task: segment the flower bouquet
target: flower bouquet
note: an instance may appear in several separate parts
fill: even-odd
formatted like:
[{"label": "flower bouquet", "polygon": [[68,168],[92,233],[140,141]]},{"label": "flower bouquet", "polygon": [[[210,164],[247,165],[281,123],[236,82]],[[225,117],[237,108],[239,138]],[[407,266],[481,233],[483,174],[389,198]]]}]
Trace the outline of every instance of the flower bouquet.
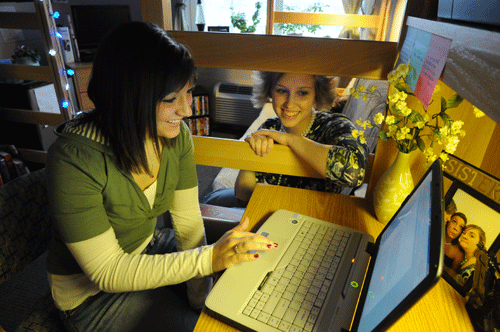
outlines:
[{"label": "flower bouquet", "polygon": [[[378,180],[373,190],[373,202],[374,210],[378,220],[384,224],[389,221],[407,196],[413,190],[414,185],[409,163],[411,152],[420,149],[430,164],[440,157],[444,163],[449,155],[454,153],[460,140],[465,134],[463,121],[453,119],[448,113],[459,106],[464,99],[457,94],[453,94],[448,100],[442,97],[440,107],[429,112],[416,97],[409,87],[406,80],[412,69],[410,65],[402,64],[388,74],[388,80],[391,85],[389,94],[386,100],[385,114],[378,113],[374,116],[373,121],[358,119],[355,124],[363,128],[352,132],[353,136],[358,138],[361,142],[365,142],[364,131],[376,125],[380,130],[378,136],[383,141],[393,140],[396,144],[399,152],[394,162]],[[351,95],[356,98],[361,98],[366,101],[370,98],[384,99],[375,86],[367,87],[359,85],[357,89],[351,89]],[[436,144],[442,145],[438,156],[434,152]],[[475,109],[476,117],[484,115],[479,110]]]},{"label": "flower bouquet", "polygon": [[[386,100],[386,114],[378,113],[373,117],[373,123],[369,120],[358,119],[355,123],[364,129],[362,130],[353,130],[353,136],[364,142],[364,130],[376,126],[380,127],[379,138],[384,141],[394,140],[400,152],[409,153],[417,149],[421,150],[430,164],[438,158],[434,153],[433,144],[437,143],[444,146],[439,157],[445,162],[448,154],[454,154],[461,137],[465,136],[465,132],[462,128],[463,121],[452,119],[447,111],[458,107],[464,99],[456,94],[447,100],[441,96],[441,107],[439,112],[433,115],[429,115],[426,108],[419,102],[419,109],[411,109],[407,103],[408,96],[414,96],[406,82],[407,76],[413,68],[409,65],[401,64],[388,74],[388,80],[393,87]],[[356,89],[351,89],[351,95],[356,98],[361,98],[366,101],[370,98],[383,98],[378,92],[376,86],[366,87],[361,85]],[[476,118],[485,114],[474,107]],[[427,147],[424,137],[429,138]]]}]

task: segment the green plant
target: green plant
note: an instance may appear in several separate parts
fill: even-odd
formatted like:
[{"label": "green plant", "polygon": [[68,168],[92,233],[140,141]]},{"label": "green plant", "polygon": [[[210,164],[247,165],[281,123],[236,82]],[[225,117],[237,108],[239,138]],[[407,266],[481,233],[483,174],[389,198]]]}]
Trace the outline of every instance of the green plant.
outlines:
[{"label": "green plant", "polygon": [[[280,23],[276,27],[284,34],[294,34],[302,32],[306,30],[309,32],[314,34],[316,31],[321,29],[321,26],[317,25],[304,24]],[[323,12],[323,8],[329,7],[330,6],[318,2],[311,5],[301,12],[310,13],[319,13]],[[298,12],[297,8],[295,7],[285,5],[286,10],[292,12]]]},{"label": "green plant", "polygon": [[255,5],[256,10],[252,17],[252,25],[247,26],[247,23],[245,13],[240,12],[240,13],[231,16],[231,22],[233,26],[234,27],[238,29],[242,32],[254,32],[256,31],[256,27],[260,22],[259,13],[260,15],[260,10],[262,5],[261,2],[257,2]]},{"label": "green plant", "polygon": [[36,50],[31,49],[24,45],[20,45],[22,46],[17,46],[15,49],[13,57],[12,55],[13,63],[16,63],[18,59],[28,57],[35,63],[40,61],[41,57]]}]

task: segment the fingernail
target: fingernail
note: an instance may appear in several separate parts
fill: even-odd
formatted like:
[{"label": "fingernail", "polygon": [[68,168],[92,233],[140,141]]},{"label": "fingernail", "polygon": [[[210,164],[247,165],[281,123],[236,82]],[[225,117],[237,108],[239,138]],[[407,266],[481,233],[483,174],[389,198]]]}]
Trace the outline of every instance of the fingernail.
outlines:
[{"label": "fingernail", "polygon": [[274,243],[274,247],[277,248],[278,247],[278,243]]},{"label": "fingernail", "polygon": [[267,247],[270,248],[273,246],[271,244],[267,244]]},{"label": "fingernail", "polygon": [[259,254],[255,254],[254,257],[255,258],[257,258],[255,259],[259,258]]}]

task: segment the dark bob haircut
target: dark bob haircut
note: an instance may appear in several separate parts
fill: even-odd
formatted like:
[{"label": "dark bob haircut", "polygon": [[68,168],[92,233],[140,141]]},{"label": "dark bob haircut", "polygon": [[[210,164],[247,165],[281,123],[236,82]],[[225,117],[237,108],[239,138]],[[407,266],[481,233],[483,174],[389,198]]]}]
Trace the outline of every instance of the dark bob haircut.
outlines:
[{"label": "dark bob haircut", "polygon": [[[156,116],[157,104],[168,94],[182,89],[190,80],[194,80],[195,72],[194,62],[187,48],[171,39],[166,32],[154,24],[143,22],[131,22],[119,26],[108,33],[103,39],[97,51],[93,64],[92,73],[88,88],[88,94],[96,108],[83,118],[83,122],[93,122],[112,149],[119,165],[123,170],[138,172],[143,171],[149,172],[144,142],[149,137],[155,140],[157,154],[159,150]],[[162,144],[175,144],[175,139],[160,138]]]},{"label": "dark bob haircut", "polygon": [[[272,94],[275,87],[278,82],[286,73],[273,72],[259,71],[254,74],[253,78],[254,84],[253,88],[252,101],[255,108],[260,108],[272,98]],[[315,101],[317,105],[317,109],[320,110],[329,111],[332,107],[333,102],[337,99],[335,81],[328,77],[320,75],[311,75],[314,77],[315,85]]]}]

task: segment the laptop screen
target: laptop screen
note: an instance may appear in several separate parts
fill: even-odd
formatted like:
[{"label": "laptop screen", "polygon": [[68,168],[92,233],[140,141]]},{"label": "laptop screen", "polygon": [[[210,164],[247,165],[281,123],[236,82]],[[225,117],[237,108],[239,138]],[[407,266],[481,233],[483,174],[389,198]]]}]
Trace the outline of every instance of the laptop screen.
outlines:
[{"label": "laptop screen", "polygon": [[411,292],[415,290],[429,274],[430,264],[431,237],[432,203],[433,195],[436,191],[432,187],[432,171],[430,170],[384,230],[379,238],[379,245],[376,257],[361,314],[357,331],[361,332],[372,331],[400,305]]}]

